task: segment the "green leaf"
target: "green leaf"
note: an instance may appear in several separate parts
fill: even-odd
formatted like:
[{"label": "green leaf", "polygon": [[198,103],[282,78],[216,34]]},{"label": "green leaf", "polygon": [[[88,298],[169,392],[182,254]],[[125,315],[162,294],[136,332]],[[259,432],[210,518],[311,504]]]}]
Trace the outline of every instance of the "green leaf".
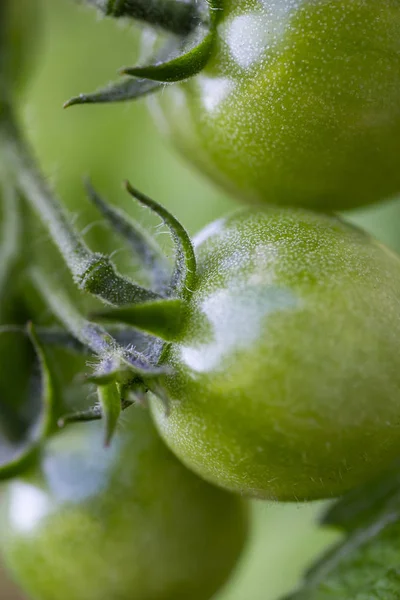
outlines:
[{"label": "green leaf", "polygon": [[350,492],[331,506],[323,519],[323,524],[343,529],[347,536],[344,541],[327,552],[308,572],[302,588],[286,600],[394,600],[400,597],[400,463],[398,460],[376,478],[368,483]]},{"label": "green leaf", "polygon": [[352,531],[367,526],[375,521],[379,518],[384,518],[385,515],[391,515],[396,514],[400,519],[400,460],[396,462],[374,479],[366,484],[348,493],[332,505],[322,519],[322,524],[337,527],[346,531]]},{"label": "green leaf", "polygon": [[[3,415],[1,423],[4,430],[0,443],[0,479],[6,479],[21,472],[34,456],[41,445],[53,431],[57,418],[56,412],[58,403],[58,393],[56,381],[46,352],[37,335],[33,325],[28,325],[28,334],[34,347],[40,368],[41,377],[39,393],[36,386],[30,390],[32,394],[40,393],[41,400],[40,405],[40,411],[34,423],[29,429],[27,436],[16,444],[10,442],[7,433],[7,424],[4,418],[4,411],[5,405],[0,402],[0,411]],[[5,332],[0,332],[0,335],[9,335]]]},{"label": "green leaf", "polygon": [[346,540],[327,555],[309,574],[303,587],[285,600],[397,600],[400,596],[400,521],[396,518],[391,520],[388,515],[386,520],[374,523],[368,528],[355,531]]}]

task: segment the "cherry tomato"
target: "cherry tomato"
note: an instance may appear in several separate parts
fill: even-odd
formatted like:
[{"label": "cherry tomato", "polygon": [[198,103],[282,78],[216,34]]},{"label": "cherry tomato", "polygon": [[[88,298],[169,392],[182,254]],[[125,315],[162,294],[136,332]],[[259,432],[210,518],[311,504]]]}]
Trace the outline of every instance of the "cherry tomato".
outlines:
[{"label": "cherry tomato", "polygon": [[365,481],[400,454],[400,258],[361,231],[334,217],[300,209],[270,208],[243,209],[209,226],[194,239],[198,266],[188,311],[179,339],[166,346],[161,360],[171,370],[162,381],[169,404],[169,412],[155,395],[151,396],[151,408],[157,427],[171,449],[190,468],[209,481],[244,495],[281,500],[308,500],[338,495]]},{"label": "cherry tomato", "polygon": [[242,201],[297,205],[319,209],[348,209],[383,199],[400,192],[400,8],[394,0],[277,0],[222,0],[214,48],[208,63],[201,73],[185,82],[168,85],[162,91],[149,96],[149,103],[158,122],[188,159]]},{"label": "cherry tomato", "polygon": [[110,448],[104,449],[102,423],[97,423],[71,426],[50,440],[44,450],[39,463],[23,476],[6,484],[5,497],[1,506],[1,546],[7,564],[22,587],[32,598],[42,600],[208,600],[227,579],[242,549],[247,531],[247,512],[241,499],[207,484],[185,469],[166,448],[156,433],[147,412],[140,409],[131,409],[124,418]]}]

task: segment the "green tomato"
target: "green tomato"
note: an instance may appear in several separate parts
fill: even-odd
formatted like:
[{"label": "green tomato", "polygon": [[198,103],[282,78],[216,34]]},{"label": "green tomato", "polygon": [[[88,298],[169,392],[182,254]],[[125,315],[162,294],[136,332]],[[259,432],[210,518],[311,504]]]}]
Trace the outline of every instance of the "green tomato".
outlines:
[{"label": "green tomato", "polygon": [[1,544],[6,563],[29,596],[39,600],[209,600],[226,580],[235,564],[245,541],[247,529],[247,513],[241,499],[211,486],[186,470],[167,449],[157,435],[147,412],[140,409],[131,409],[122,422],[111,447],[103,448],[103,428],[99,423],[72,426],[51,439],[45,448],[38,464],[23,476],[6,484],[5,497],[1,506]]},{"label": "green tomato", "polygon": [[242,201],[297,205],[319,209],[348,209],[384,199],[400,191],[400,173],[398,157],[400,153],[400,6],[392,0],[242,0],[222,0],[214,47],[207,65],[200,74],[184,82],[166,86],[162,92],[149,97],[150,106],[158,122],[186,157]]},{"label": "green tomato", "polygon": [[370,478],[400,453],[400,258],[364,233],[332,216],[296,209],[266,208],[244,209],[210,225],[195,238],[198,267],[187,317],[178,340],[166,346],[161,361],[171,369],[162,382],[170,405],[167,414],[159,397],[151,396],[151,410],[160,433],[174,453],[191,469],[210,482],[248,496],[286,501],[325,498],[338,495]]}]

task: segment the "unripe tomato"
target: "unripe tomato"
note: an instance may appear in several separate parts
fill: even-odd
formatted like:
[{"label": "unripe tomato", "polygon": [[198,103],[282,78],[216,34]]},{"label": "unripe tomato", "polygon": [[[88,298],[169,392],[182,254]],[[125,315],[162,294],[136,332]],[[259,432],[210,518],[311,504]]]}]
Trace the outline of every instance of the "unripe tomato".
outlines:
[{"label": "unripe tomato", "polygon": [[182,83],[169,85],[148,99],[158,121],[184,155],[202,170],[241,200],[306,206],[318,209],[347,209],[383,199],[400,192],[400,6],[392,0],[222,0],[213,53],[205,69],[198,75]]},{"label": "unripe tomato", "polygon": [[159,431],[169,446],[186,465],[209,481],[244,495],[281,500],[308,500],[336,496],[370,478],[400,453],[400,259],[366,234],[334,217],[297,209],[271,208],[247,208],[212,224],[195,238],[198,269],[186,321],[180,338],[166,347],[162,360],[171,370],[162,383],[169,401],[169,412],[157,397],[151,396],[151,409]]},{"label": "unripe tomato", "polygon": [[103,430],[101,422],[72,426],[50,440],[40,459],[40,463],[24,476],[6,484],[6,493],[1,506],[1,546],[8,566],[25,591],[36,600],[208,600],[227,579],[242,549],[247,529],[246,511],[241,499],[211,486],[186,470],[167,449],[157,435],[147,413],[139,409],[131,409],[126,415],[110,449],[103,449]]}]

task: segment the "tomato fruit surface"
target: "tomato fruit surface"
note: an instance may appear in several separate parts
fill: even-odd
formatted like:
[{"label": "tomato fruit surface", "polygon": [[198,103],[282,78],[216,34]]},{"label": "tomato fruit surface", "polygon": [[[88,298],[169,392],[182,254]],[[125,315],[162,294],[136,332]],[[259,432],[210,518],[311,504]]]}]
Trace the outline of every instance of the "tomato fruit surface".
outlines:
[{"label": "tomato fruit surface", "polygon": [[167,414],[160,399],[151,395],[151,409],[160,432],[170,447],[185,464],[203,477],[217,484],[245,495],[280,500],[307,500],[335,496],[365,481],[400,453],[400,259],[366,234],[335,217],[299,209],[265,208],[243,209],[209,226],[195,238],[198,270],[187,320],[179,340],[166,347],[162,360],[172,370],[163,383],[171,407]]},{"label": "tomato fruit surface", "polygon": [[39,464],[24,475],[7,483],[1,509],[1,544],[6,563],[22,587],[32,598],[40,600],[208,600],[227,579],[243,547],[247,529],[247,512],[241,499],[209,485],[191,473],[176,460],[157,435],[147,412],[140,409],[131,409],[126,414],[110,448],[103,448],[103,434],[101,422],[72,426],[50,440],[44,450]]},{"label": "tomato fruit surface", "polygon": [[148,99],[156,119],[185,156],[241,200],[252,202],[299,205],[316,209],[347,209],[381,200],[400,192],[400,6],[395,0],[242,0],[222,0],[213,53],[205,69],[200,74],[182,83],[169,85]]}]

